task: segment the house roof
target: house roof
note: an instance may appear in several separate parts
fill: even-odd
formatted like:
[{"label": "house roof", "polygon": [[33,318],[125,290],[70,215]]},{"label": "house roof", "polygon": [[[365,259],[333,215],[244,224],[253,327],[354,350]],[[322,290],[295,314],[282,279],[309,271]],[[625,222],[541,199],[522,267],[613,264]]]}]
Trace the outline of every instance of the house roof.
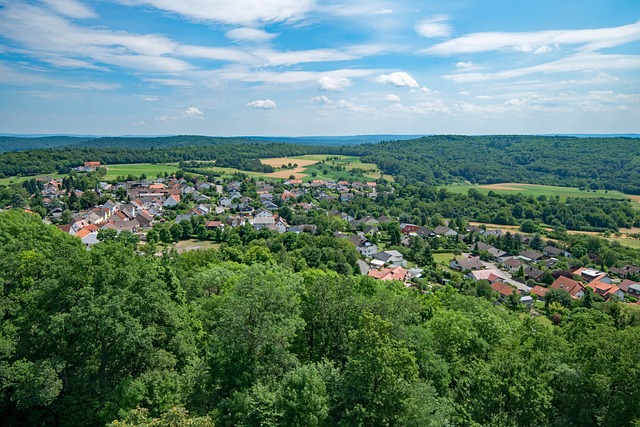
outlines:
[{"label": "house roof", "polygon": [[495,275],[495,271],[491,270],[477,270],[470,273],[476,281],[481,280],[487,280],[492,283],[496,281],[503,281],[503,278],[496,274]]},{"label": "house roof", "polygon": [[613,295],[621,289],[617,286],[612,284],[608,284],[600,281],[597,279],[585,285],[589,287],[594,290],[594,292],[602,296],[606,299],[610,298]]},{"label": "house roof", "polygon": [[637,285],[640,283],[625,279],[620,283],[619,287],[623,292],[627,292],[628,288],[632,285]]},{"label": "house roof", "polygon": [[468,269],[483,269],[484,265],[480,262],[478,258],[474,257],[459,257],[455,259],[461,269],[465,270]]},{"label": "house roof", "polygon": [[571,296],[576,297],[577,293],[585,290],[582,284],[574,280],[564,276],[559,276],[552,284],[549,288],[556,289],[563,289],[567,291]]},{"label": "house roof", "polygon": [[543,297],[545,296],[549,289],[538,285],[535,285],[530,291],[530,293],[537,295],[539,297]]},{"label": "house roof", "polygon": [[391,267],[385,268],[381,270],[371,270],[367,273],[370,276],[380,280],[395,280],[404,281],[407,279],[408,271],[400,266]]},{"label": "house roof", "polygon": [[491,284],[491,288],[495,291],[499,293],[504,296],[508,296],[512,294],[516,291],[516,289],[507,284],[500,282],[494,282]]}]

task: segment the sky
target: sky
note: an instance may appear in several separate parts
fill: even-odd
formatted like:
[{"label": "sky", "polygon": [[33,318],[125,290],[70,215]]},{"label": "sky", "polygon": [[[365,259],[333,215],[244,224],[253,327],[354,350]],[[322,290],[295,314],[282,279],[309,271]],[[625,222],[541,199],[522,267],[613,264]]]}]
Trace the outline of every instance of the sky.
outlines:
[{"label": "sky", "polygon": [[640,0],[449,0],[445,1],[379,0],[0,0],[0,134],[154,135],[187,134],[226,136],[254,135],[275,136],[395,134],[477,134],[640,133]]}]

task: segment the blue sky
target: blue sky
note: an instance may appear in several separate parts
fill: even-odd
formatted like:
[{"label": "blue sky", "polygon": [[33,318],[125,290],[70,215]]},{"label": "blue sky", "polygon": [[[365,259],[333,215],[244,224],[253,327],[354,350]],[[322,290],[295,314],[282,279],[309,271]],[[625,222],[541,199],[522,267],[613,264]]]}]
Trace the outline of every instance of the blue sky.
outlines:
[{"label": "blue sky", "polygon": [[130,135],[183,134],[222,135],[276,135],[421,134],[640,133],[640,0],[539,0],[535,2],[506,0],[391,1],[333,0],[0,0],[0,133]]}]

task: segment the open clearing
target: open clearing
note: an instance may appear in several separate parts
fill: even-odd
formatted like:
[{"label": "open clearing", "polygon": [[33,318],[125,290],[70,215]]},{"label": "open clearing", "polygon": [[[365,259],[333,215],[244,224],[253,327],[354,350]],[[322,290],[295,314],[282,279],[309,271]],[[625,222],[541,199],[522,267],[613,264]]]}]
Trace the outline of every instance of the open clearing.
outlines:
[{"label": "open clearing", "polygon": [[141,176],[143,174],[150,178],[155,178],[158,174],[162,174],[166,173],[171,174],[175,173],[179,168],[177,164],[162,164],[140,163],[135,164],[121,164],[107,165],[107,172],[106,179],[111,180],[115,179],[119,176],[126,177],[130,175],[137,177]]},{"label": "open clearing", "polygon": [[[267,178],[279,178],[286,179],[293,175],[296,179],[301,179],[308,181],[313,179],[350,180],[375,180],[382,176],[380,171],[375,164],[361,162],[359,157],[327,154],[316,154],[312,155],[307,155],[273,158],[261,159],[262,163],[279,169],[275,172],[262,175]],[[292,168],[280,169],[283,165],[297,164],[297,168]],[[384,176],[389,182],[394,180],[391,176]]]},{"label": "open clearing", "polygon": [[175,247],[178,253],[195,250],[208,249],[214,249],[219,248],[220,244],[209,241],[203,241],[195,239],[189,239],[191,240],[181,241],[175,244]]},{"label": "open clearing", "polygon": [[547,197],[553,197],[557,196],[563,201],[569,198],[598,198],[621,199],[630,199],[636,202],[640,202],[640,196],[634,196],[611,190],[609,191],[605,190],[587,191],[576,188],[568,187],[514,183],[500,183],[498,184],[483,185],[463,184],[452,184],[444,187],[449,191],[457,193],[466,193],[469,189],[473,188],[486,195],[491,190],[497,193],[506,194],[517,192],[524,195],[537,197],[543,195]]}]

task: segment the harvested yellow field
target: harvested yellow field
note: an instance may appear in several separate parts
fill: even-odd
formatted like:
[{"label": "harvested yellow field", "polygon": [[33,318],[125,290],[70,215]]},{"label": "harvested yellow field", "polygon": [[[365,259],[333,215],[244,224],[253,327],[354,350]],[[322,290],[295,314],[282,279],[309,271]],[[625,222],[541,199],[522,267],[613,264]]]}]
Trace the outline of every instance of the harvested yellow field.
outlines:
[{"label": "harvested yellow field", "polygon": [[261,163],[271,166],[275,168],[280,168],[283,164],[286,165],[290,163],[293,164],[297,164],[299,168],[302,167],[306,167],[318,163],[318,160],[311,160],[295,158],[285,157],[281,157],[279,158],[275,158],[261,159]]},{"label": "harvested yellow field", "polygon": [[[509,186],[514,184],[507,184],[501,183],[503,184],[498,184],[482,185],[478,187],[490,190],[498,190],[517,191],[524,191],[522,190],[524,189],[511,186]],[[517,184],[520,185],[525,185],[523,184]]]},{"label": "harvested yellow field", "polygon": [[313,160],[296,158],[286,157],[282,157],[278,158],[261,159],[262,163],[276,168],[280,168],[284,165],[292,164],[297,164],[297,167],[292,169],[282,169],[272,173],[265,174],[265,176],[273,178],[281,178],[286,179],[293,175],[297,179],[301,179],[307,176],[305,172],[307,167],[320,162],[317,160]]}]

